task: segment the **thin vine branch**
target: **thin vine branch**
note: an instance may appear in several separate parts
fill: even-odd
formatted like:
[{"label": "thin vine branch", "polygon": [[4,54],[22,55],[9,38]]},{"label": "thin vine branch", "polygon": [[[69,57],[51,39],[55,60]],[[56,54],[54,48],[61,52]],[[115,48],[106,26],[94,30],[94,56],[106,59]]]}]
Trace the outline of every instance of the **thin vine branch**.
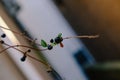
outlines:
[{"label": "thin vine branch", "polygon": [[[26,54],[26,56],[30,57],[31,59],[35,60],[43,64],[46,66],[49,67],[50,65],[47,63],[28,54],[27,53],[15,47],[18,47],[18,45],[14,45],[14,46],[12,46],[4,42],[3,45],[8,46],[8,48],[6,48],[1,51],[0,51],[0,54],[8,49],[12,48],[22,53],[22,54]],[[31,48],[31,47],[29,47],[27,46],[27,48]],[[26,47],[25,45],[24,47]],[[20,45],[19,45],[20,46]],[[33,48],[32,48],[33,49]]]},{"label": "thin vine branch", "polygon": [[[6,43],[2,40],[0,42],[2,44],[8,47],[0,51],[0,55],[1,54],[5,51],[11,48],[12,48],[22,53],[23,54],[23,58],[22,56],[21,61],[25,61],[25,60],[27,56],[34,60],[35,60],[43,64],[49,68],[50,70],[51,68],[51,67],[48,63],[34,57],[28,54],[30,52],[32,51],[30,50],[42,51],[50,50],[54,48],[53,47],[59,44],[60,44],[61,47],[64,47],[63,42],[62,44],[63,40],[67,39],[76,38],[89,38],[87,39],[97,38],[100,36],[98,35],[87,35],[77,36],[67,37],[63,38],[62,35],[62,33],[60,33],[56,36],[58,37],[54,37],[56,38],[50,40],[50,43],[46,43],[46,41],[45,40],[41,40],[41,41],[40,45],[39,43],[36,43],[36,40],[38,39],[34,39],[34,40],[26,36],[25,33],[20,33],[10,29],[0,26],[0,28],[11,31],[12,32],[23,37],[29,41],[33,44],[35,44],[35,45],[43,47],[45,49],[40,49],[29,46],[23,45],[10,45]],[[29,49],[29,50],[25,51],[18,49],[18,47],[21,47]],[[1,37],[4,38],[6,37],[6,34],[2,34]]]},{"label": "thin vine branch", "polygon": [[[37,46],[41,46],[41,44],[35,42],[36,40],[35,38],[34,40],[26,36],[25,33],[20,33],[10,29],[0,26],[0,28],[2,28],[10,31],[23,37],[32,43],[36,44]],[[98,35],[80,35],[82,36],[78,36],[66,37],[62,39],[66,39],[77,38],[90,38],[88,39],[94,38],[98,38],[100,36]]]}]

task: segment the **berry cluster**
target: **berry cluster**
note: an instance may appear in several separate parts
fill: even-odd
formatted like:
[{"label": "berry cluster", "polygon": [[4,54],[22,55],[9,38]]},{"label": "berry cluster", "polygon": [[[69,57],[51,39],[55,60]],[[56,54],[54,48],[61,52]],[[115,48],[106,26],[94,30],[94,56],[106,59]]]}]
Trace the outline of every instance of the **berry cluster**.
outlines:
[{"label": "berry cluster", "polygon": [[[59,44],[62,44],[63,38],[62,37],[62,33],[59,33],[57,37],[55,39],[51,39],[50,42],[50,44],[48,44],[44,41],[46,40],[41,40],[41,46],[43,47],[47,47],[48,51],[49,50],[53,49],[53,47]],[[62,47],[62,46],[61,45],[61,47]]]},{"label": "berry cluster", "polygon": [[53,39],[50,40],[51,44],[49,45],[48,46],[48,50],[51,50],[53,47],[54,46],[58,44],[62,43],[63,39],[62,37],[55,37],[57,38]]}]

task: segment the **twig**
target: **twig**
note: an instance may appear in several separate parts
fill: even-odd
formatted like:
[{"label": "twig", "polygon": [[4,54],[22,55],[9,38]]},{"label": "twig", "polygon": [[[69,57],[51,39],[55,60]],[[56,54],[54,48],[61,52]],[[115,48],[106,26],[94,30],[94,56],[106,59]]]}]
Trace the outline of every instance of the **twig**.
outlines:
[{"label": "twig", "polygon": [[93,36],[89,35],[91,36],[87,35],[82,35],[84,36],[78,36],[66,37],[62,39],[66,39],[77,38],[91,38],[89,39],[94,38],[98,38],[100,36],[98,35],[93,35],[95,36],[91,35]]},{"label": "twig", "polygon": [[[8,48],[6,48],[1,51],[0,50],[0,54],[8,49],[12,48],[22,53],[23,54],[26,54],[26,57],[27,56],[34,60],[35,60],[43,64],[48,67],[51,66],[47,63],[46,63],[43,61],[32,56],[28,54],[25,53],[27,52],[25,52],[15,47],[18,47],[18,45],[11,46],[11,45],[4,43],[5,46],[8,46]],[[25,46],[23,47],[27,47],[29,46]],[[31,48],[30,46],[29,48]]]}]

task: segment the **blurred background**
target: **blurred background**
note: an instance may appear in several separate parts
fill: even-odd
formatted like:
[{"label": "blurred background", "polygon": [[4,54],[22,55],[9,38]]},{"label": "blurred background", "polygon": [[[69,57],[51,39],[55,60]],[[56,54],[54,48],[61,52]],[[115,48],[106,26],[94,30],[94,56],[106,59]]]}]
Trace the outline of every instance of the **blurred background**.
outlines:
[{"label": "blurred background", "polygon": [[[32,51],[30,54],[35,57],[40,59],[47,63],[47,62],[51,65],[54,70],[53,72],[47,73],[47,67],[42,64],[38,62],[28,58],[24,63],[20,61],[21,56],[20,52],[16,51],[17,50],[10,49],[1,54],[0,59],[0,79],[3,80],[120,80],[119,73],[120,75],[120,61],[119,63],[120,57],[120,41],[119,43],[120,37],[119,38],[120,30],[120,14],[120,1],[116,0],[60,0],[0,0],[0,26],[3,26],[9,28],[18,32],[26,32],[27,36],[33,39],[37,39],[37,43],[40,43],[40,40],[43,39],[47,42],[52,38],[56,37],[60,33],[64,34],[61,36],[65,37],[81,35],[94,35],[98,34],[101,37],[93,39],[71,39],[63,41],[64,48],[60,48],[58,44],[52,51],[41,51],[43,52]],[[7,43],[12,45],[21,44],[31,46],[29,42],[21,36],[11,33],[11,35],[6,31],[0,28],[0,35],[6,32],[7,38],[3,39]],[[6,47],[1,45],[0,50]],[[34,45],[36,47],[41,48],[40,46]]]}]

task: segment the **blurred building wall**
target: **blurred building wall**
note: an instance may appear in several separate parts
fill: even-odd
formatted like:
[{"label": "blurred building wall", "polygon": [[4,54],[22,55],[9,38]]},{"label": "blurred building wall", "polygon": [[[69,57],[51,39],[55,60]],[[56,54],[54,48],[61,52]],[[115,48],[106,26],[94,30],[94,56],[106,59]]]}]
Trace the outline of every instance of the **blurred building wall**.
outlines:
[{"label": "blurred building wall", "polygon": [[[82,40],[86,45],[97,61],[101,62],[106,61],[110,61],[119,60],[120,58],[120,35],[119,37],[120,31],[120,1],[118,0],[60,0],[62,2],[58,5],[61,10],[66,18],[70,23],[72,26],[77,32],[77,34],[81,34],[79,35],[86,34],[98,34],[101,36],[97,39],[91,40],[84,39]],[[58,0],[54,0],[57,1],[59,1]]]},{"label": "blurred building wall", "polygon": [[[17,17],[18,20],[24,25],[24,29],[25,29],[31,34],[33,38],[37,38],[37,40],[36,42],[40,43],[40,40],[43,39],[49,44],[49,41],[52,37],[53,39],[60,33],[64,34],[63,35],[63,37],[68,36],[74,36],[76,35],[74,31],[72,29],[69,24],[64,18],[58,9],[55,5],[52,0],[38,0],[34,1],[32,0],[28,0],[22,1],[18,0],[18,3],[21,4],[21,9],[18,14]],[[59,45],[53,48],[53,50],[49,51],[43,51],[44,54],[47,58],[52,66],[61,76],[67,80],[75,80],[73,79],[80,80],[87,80],[87,78],[82,68],[82,65],[77,63],[76,58],[74,55],[77,53],[82,55],[82,53],[84,57],[85,55],[86,62],[87,60],[89,65],[90,63],[90,65],[95,63],[94,59],[89,52],[78,39],[73,39],[69,40],[65,40],[63,43],[65,44],[64,48],[60,48],[60,46]],[[81,52],[84,51],[83,53]]]}]

